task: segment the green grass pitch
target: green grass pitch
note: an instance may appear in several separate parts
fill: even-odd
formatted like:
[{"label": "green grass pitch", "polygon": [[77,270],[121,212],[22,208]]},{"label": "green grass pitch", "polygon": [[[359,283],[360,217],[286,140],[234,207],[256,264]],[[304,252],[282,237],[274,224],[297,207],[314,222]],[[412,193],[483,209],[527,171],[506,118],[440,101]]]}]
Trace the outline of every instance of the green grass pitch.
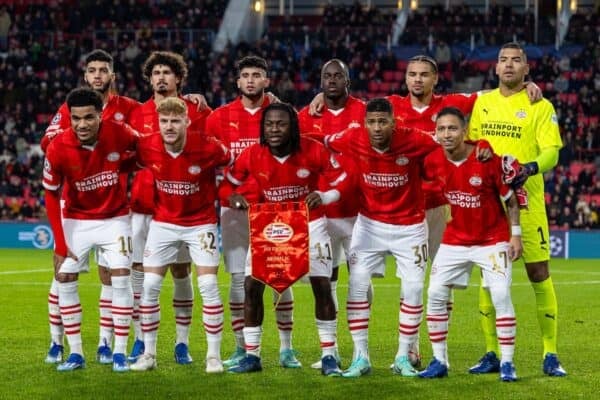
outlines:
[{"label": "green grass pitch", "polygon": [[[408,399],[590,399],[600,397],[600,300],[600,260],[552,260],[551,268],[559,302],[559,352],[562,363],[569,374],[566,378],[548,378],[541,371],[541,341],[534,310],[534,296],[521,263],[514,266],[513,299],[517,313],[518,329],[515,359],[519,381],[515,383],[500,383],[497,375],[471,376],[466,371],[485,351],[477,316],[478,274],[474,273],[470,287],[465,291],[456,291],[449,338],[450,374],[448,378],[436,380],[409,379],[393,375],[389,369],[397,348],[397,327],[400,284],[389,261],[386,278],[374,280],[375,298],[370,327],[370,348],[373,373],[358,379],[327,378],[309,367],[320,355],[313,313],[313,300],[309,285],[299,283],[294,286],[295,304],[294,346],[304,367],[298,370],[284,370],[278,366],[278,340],[272,307],[266,309],[263,340],[263,372],[241,376],[232,374],[208,375],[204,372],[205,341],[201,321],[199,294],[196,289],[190,348],[195,363],[188,366],[176,365],[173,360],[174,322],[171,306],[172,280],[166,277],[162,296],[162,321],[159,339],[158,369],[145,373],[116,374],[94,361],[98,337],[98,309],[99,283],[95,269],[81,276],[80,290],[84,313],[82,332],[87,365],[85,369],[71,373],[58,373],[53,366],[42,363],[49,341],[46,300],[51,276],[51,252],[37,250],[0,250],[0,399],[167,399],[205,398],[210,399],[376,399],[399,398]],[[338,322],[338,337],[344,367],[348,367],[352,352],[351,338],[348,332],[344,307],[347,289],[347,271],[342,271],[338,291],[341,307]],[[228,311],[226,311],[222,356],[227,357],[234,347]],[[421,332],[421,348],[426,364],[432,356],[424,323]],[[226,306],[229,276],[221,271],[219,278],[222,297]],[[271,294],[266,290],[266,303],[271,305]]]}]

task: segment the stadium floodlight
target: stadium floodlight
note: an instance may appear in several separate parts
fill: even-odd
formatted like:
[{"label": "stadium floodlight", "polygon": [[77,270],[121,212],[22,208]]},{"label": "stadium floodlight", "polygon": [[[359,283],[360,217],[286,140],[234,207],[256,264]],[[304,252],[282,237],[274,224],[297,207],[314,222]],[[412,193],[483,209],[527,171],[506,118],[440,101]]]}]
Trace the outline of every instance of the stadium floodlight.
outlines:
[{"label": "stadium floodlight", "polygon": [[254,3],[254,11],[258,13],[260,13],[262,10],[262,1],[260,0],[256,0]]}]

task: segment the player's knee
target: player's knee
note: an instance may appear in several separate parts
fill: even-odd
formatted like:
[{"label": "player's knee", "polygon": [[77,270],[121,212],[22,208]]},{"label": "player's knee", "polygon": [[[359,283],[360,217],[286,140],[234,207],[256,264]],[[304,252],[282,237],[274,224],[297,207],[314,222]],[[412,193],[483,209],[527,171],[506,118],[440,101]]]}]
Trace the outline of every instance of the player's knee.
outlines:
[{"label": "player's knee", "polygon": [[313,292],[316,299],[324,299],[328,296],[331,296],[331,287],[329,279],[325,277],[311,277],[310,280]]},{"label": "player's knee", "polygon": [[256,280],[251,277],[246,277],[244,288],[245,288],[245,303],[250,304],[259,303],[259,301],[262,297],[264,292],[264,284]]},{"label": "player's knee", "polygon": [[422,304],[423,294],[423,289],[424,285],[423,282],[417,281],[410,282],[408,281],[402,281],[402,289],[403,301],[408,304],[413,305],[418,305]]},{"label": "player's knee", "polygon": [[528,277],[531,282],[541,282],[549,278],[550,274],[549,275],[548,261],[541,261],[543,262],[527,263],[525,264]]},{"label": "player's knee", "polygon": [[273,292],[273,302],[276,303],[279,301],[280,303],[282,302],[286,302],[284,303],[290,302],[294,300],[293,293],[291,286],[284,291],[280,294],[278,294],[274,289]]},{"label": "player's knee", "polygon": [[232,273],[231,275],[230,290],[230,295],[233,293],[243,293],[244,291],[244,284],[245,278],[243,273]]},{"label": "player's knee", "polygon": [[447,310],[447,303],[450,297],[450,288],[444,285],[430,284],[427,294],[428,292],[427,312],[431,314],[444,314]]},{"label": "player's knee", "polygon": [[496,287],[490,288],[490,292],[492,300],[497,315],[514,314],[514,310],[511,297],[510,287],[506,286],[507,287],[501,286],[503,287]]},{"label": "player's knee", "polygon": [[64,283],[73,282],[77,281],[78,277],[78,274],[74,273],[60,273],[56,274],[56,280],[60,283]]},{"label": "player's knee", "polygon": [[164,277],[158,274],[150,273],[145,273],[144,277],[143,290],[143,298],[145,302],[149,302],[154,303],[158,302],[159,297]]},{"label": "player's knee", "polygon": [[114,290],[123,290],[130,289],[131,287],[131,280],[130,275],[126,275],[128,276],[115,276],[111,277],[111,284]]}]

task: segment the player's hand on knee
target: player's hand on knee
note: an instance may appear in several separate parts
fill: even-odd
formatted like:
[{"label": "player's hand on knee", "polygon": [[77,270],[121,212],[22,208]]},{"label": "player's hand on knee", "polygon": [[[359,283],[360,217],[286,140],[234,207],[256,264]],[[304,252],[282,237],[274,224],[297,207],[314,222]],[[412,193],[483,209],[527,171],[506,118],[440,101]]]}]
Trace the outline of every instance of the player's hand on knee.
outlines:
[{"label": "player's hand on knee", "polygon": [[67,249],[67,255],[65,256],[55,253],[54,252],[53,258],[53,262],[55,274],[55,276],[57,276],[60,269],[66,258],[71,258],[76,261],[78,261],[78,257],[69,249]]}]

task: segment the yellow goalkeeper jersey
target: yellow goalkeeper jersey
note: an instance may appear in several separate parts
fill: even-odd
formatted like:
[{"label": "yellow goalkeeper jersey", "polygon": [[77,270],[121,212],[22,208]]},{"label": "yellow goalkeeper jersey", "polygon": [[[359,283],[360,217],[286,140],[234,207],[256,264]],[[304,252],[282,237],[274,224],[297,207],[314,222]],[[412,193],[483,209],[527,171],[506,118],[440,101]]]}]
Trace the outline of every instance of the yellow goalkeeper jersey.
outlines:
[{"label": "yellow goalkeeper jersey", "polygon": [[[509,154],[517,158],[521,164],[534,161],[542,150],[553,147],[559,149],[562,145],[556,113],[552,104],[546,98],[531,105],[525,89],[508,97],[501,95],[499,88],[478,97],[475,103],[469,124],[469,140],[484,139],[491,144],[495,153],[501,155]],[[529,196],[529,211],[545,211],[543,174],[539,173],[527,179],[525,186]]]}]

